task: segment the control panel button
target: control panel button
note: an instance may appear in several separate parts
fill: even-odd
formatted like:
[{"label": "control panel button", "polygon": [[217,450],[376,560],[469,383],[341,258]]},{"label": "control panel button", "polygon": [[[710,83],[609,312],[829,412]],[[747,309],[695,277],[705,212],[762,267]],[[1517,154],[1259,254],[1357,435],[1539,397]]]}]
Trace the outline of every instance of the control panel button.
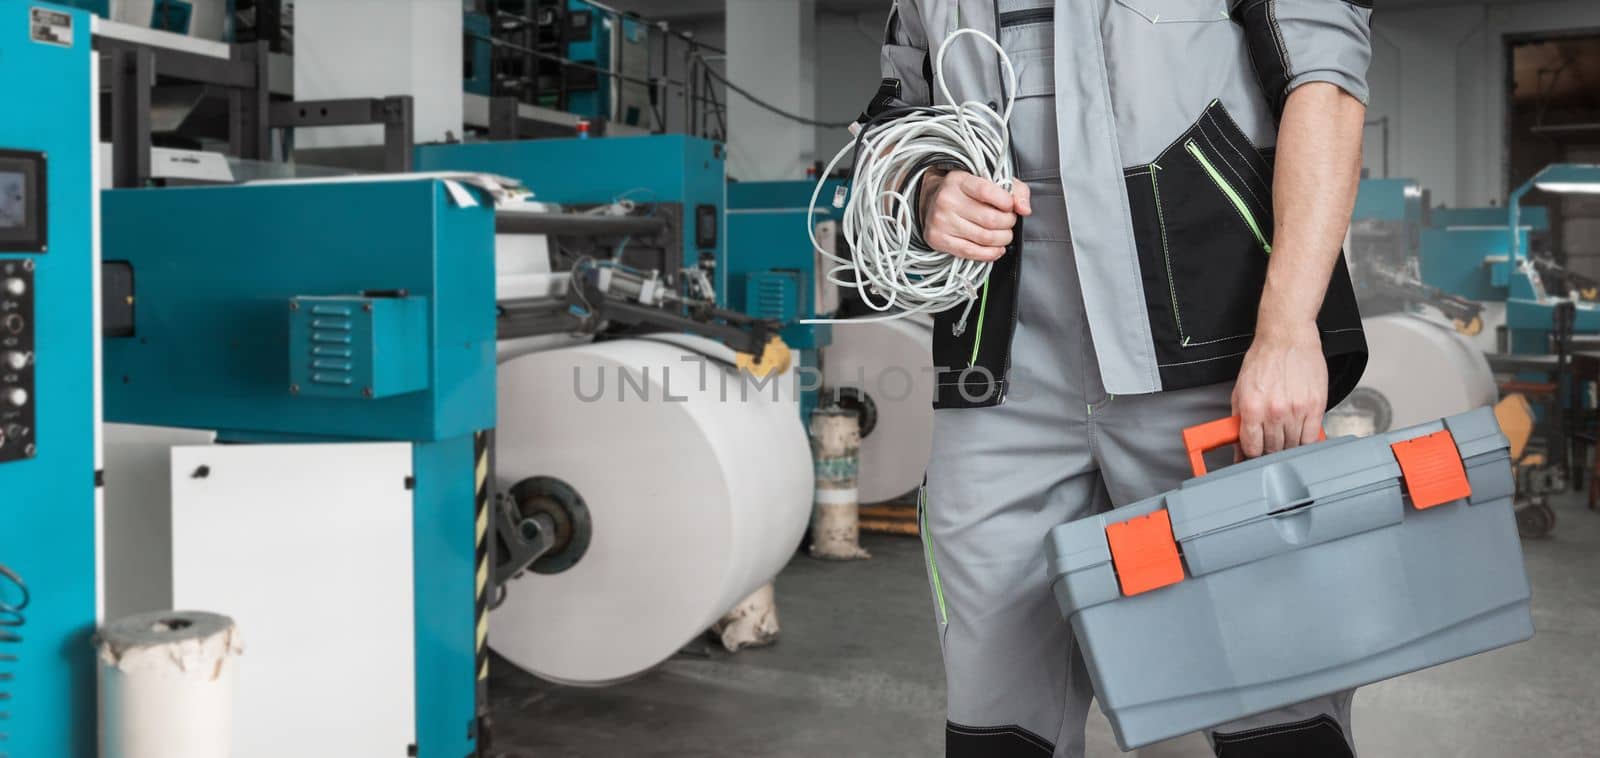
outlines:
[{"label": "control panel button", "polygon": [[22,351],[7,351],[4,355],[4,366],[14,371],[19,371],[29,366],[32,361],[32,354]]},{"label": "control panel button", "polygon": [[6,402],[15,407],[22,407],[28,404],[29,394],[24,388],[12,388],[4,391],[3,396]]},{"label": "control panel button", "polygon": [[26,326],[26,320],[20,315],[14,313],[5,316],[0,322],[0,326],[3,326],[4,330],[12,334],[21,334],[24,330]]},{"label": "control panel button", "polygon": [[12,277],[4,280],[4,289],[8,294],[19,297],[27,293],[28,289],[28,285],[26,281],[20,278]]}]

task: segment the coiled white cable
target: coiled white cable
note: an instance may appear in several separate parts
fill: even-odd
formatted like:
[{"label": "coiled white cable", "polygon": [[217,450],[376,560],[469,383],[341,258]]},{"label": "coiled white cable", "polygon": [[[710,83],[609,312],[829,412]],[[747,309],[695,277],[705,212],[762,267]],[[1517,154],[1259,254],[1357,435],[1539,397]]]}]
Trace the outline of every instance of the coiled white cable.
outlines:
[{"label": "coiled white cable", "polygon": [[[838,286],[856,288],[866,306],[886,315],[863,319],[812,319],[803,323],[838,323],[891,320],[916,314],[942,312],[966,303],[954,333],[961,335],[993,267],[991,262],[977,262],[934,250],[923,240],[912,192],[931,168],[955,166],[1010,190],[1014,179],[1008,126],[1017,88],[1017,77],[1009,58],[997,40],[973,28],[961,28],[946,38],[936,54],[934,69],[937,85],[946,103],[954,103],[944,72],[944,57],[958,37],[974,36],[998,53],[1005,82],[1006,101],[1001,112],[980,101],[885,111],[864,127],[853,144],[842,148],[829,163],[812,195],[807,230],[815,250],[838,264],[827,271],[828,280]],[[852,255],[845,259],[822,247],[811,224],[827,176],[853,151],[856,157],[853,178],[846,198],[834,198],[834,206],[842,208],[841,234]]]}]

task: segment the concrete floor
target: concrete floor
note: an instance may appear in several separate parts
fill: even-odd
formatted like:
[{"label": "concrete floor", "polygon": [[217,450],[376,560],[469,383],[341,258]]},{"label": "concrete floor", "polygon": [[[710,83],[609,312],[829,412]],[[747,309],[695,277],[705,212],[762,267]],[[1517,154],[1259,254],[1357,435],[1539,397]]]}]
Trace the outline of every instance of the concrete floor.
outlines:
[{"label": "concrete floor", "polygon": [[[493,755],[511,758],[562,756],[932,756],[942,754],[943,679],[917,539],[870,536],[863,541],[875,558],[865,563],[839,564],[796,558],[777,583],[783,634],[777,646],[730,655],[704,645],[629,683],[605,689],[575,689],[543,683],[496,658],[491,679],[496,725]],[[1596,758],[1600,753],[1600,519],[1573,498],[1556,504],[1560,519],[1552,538],[1524,543],[1538,633],[1532,641],[1362,689],[1355,700],[1357,743],[1365,757],[1464,758]],[[1204,758],[1211,755],[1204,738],[1192,735],[1131,753],[1142,758]],[[1089,757],[1119,756],[1106,721],[1092,708],[1089,729]]]}]

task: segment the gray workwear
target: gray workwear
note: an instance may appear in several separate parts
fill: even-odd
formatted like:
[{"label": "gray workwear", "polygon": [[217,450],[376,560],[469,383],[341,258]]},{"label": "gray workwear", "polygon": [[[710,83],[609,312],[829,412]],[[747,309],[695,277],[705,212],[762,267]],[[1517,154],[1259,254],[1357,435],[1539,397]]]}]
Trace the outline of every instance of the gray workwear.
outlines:
[{"label": "gray workwear", "polygon": [[[867,116],[892,115],[895,108],[944,102],[934,80],[932,55],[953,30],[972,27],[1003,40],[1020,79],[1011,127],[1019,145],[1015,156],[1022,178],[1060,184],[1072,213],[1069,224],[1079,250],[1078,271],[1103,383],[1116,394],[1139,394],[1225,381],[1234,377],[1251,340],[1272,230],[1272,164],[1277,122],[1289,91],[1308,82],[1330,82],[1364,101],[1370,50],[1370,1],[1354,0],[898,0],[882,55],[884,85]],[[936,334],[935,360],[949,375],[941,375],[940,407],[997,404],[1003,398],[1010,355],[974,341],[1007,339],[1004,323],[963,335]],[[1356,382],[1366,357],[1350,279],[1340,262],[1319,324],[1330,365],[1331,399],[1336,403]],[[943,67],[954,101],[1001,102],[1005,87],[994,51],[967,36],[946,52]],[[942,390],[974,367],[997,376],[998,391],[985,403]],[[1008,310],[988,302],[990,319],[1006,319]],[[943,352],[938,340],[962,342]]]},{"label": "gray workwear", "polygon": [[[1231,383],[1143,395],[1108,395],[1100,379],[1084,304],[1074,296],[1079,286],[1074,245],[1068,239],[1064,200],[1054,182],[1034,182],[1034,215],[1024,228],[1022,250],[1031,274],[1022,280],[1011,395],[999,408],[936,410],[932,456],[923,500],[925,540],[948,684],[949,757],[954,758],[1028,756],[1081,758],[1092,687],[1072,634],[1050,593],[1042,539],[1051,527],[1174,488],[1190,475],[1180,432],[1186,427],[1230,415]],[[1349,732],[1349,693],[1219,727],[1224,742],[1232,735],[1266,736],[1292,729],[1311,731],[1330,719],[1338,731],[1313,733],[1342,740]],[[1304,749],[1282,755],[1339,755]],[[1242,756],[1268,756],[1280,753],[1238,752]]]},{"label": "gray workwear", "polygon": [[[1074,639],[1049,590],[1042,541],[1052,527],[1174,488],[1190,475],[1181,430],[1229,415],[1232,380],[1250,340],[1270,246],[1272,154],[1278,110],[1289,89],[1309,81],[1330,81],[1364,99],[1368,11],[1343,0],[901,0],[884,52],[885,84],[868,118],[892,117],[896,106],[929,104],[927,51],[960,25],[995,34],[1018,70],[1019,84],[1011,128],[1018,171],[1032,189],[1034,213],[1020,224],[1019,241],[995,267],[984,312],[999,318],[965,344],[935,332],[935,362],[957,373],[942,373],[931,460],[922,502],[925,540],[949,688],[947,754],[952,757],[1083,756],[1085,716],[1094,692]],[[1223,758],[1350,756],[1350,692],[1218,727],[1212,741]],[[1336,356],[1354,356],[1340,380],[1353,386],[1366,358],[1348,277],[1339,268],[1320,324],[1334,374]],[[999,100],[997,60],[975,44],[949,51],[945,68],[956,99]],[[996,373],[1001,398],[974,400],[976,369]],[[1269,66],[1250,63],[1257,42],[1274,51]]]}]

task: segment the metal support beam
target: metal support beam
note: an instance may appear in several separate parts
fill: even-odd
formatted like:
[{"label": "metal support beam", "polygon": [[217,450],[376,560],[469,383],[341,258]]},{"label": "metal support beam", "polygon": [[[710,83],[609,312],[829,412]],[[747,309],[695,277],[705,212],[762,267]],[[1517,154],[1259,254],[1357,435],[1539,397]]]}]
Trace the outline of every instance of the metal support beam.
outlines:
[{"label": "metal support beam", "polygon": [[498,95],[489,98],[489,138],[494,141],[508,141],[520,139],[520,126],[519,101],[515,96]]},{"label": "metal support beam", "polygon": [[111,49],[108,60],[109,76],[102,77],[111,84],[111,106],[110,121],[113,150],[113,188],[136,188],[146,186],[152,174],[152,141],[150,120],[151,92],[156,76],[155,54],[146,47],[128,46]]},{"label": "metal support beam", "polygon": [[414,99],[410,96],[395,96],[383,98],[359,98],[277,103],[270,106],[269,124],[274,129],[370,125],[379,124],[385,127],[384,156],[384,171],[391,173],[409,172],[413,169],[414,121]]},{"label": "metal support beam", "polygon": [[234,46],[231,51],[233,61],[248,74],[248,81],[241,85],[234,85],[229,94],[230,104],[230,150],[234,156],[249,160],[263,161],[271,159],[271,138],[268,117],[270,105],[270,87],[267,62],[268,46],[264,40],[253,44]]},{"label": "metal support beam", "polygon": [[[237,88],[256,87],[258,78],[265,76],[257,72],[254,58],[246,58],[237,50],[229,60],[172,48],[157,48],[136,42],[101,36],[95,37],[95,49],[103,54],[128,49],[158,50],[155,72],[157,76],[204,84],[213,84]],[[261,57],[264,69],[265,55]]]},{"label": "metal support beam", "polygon": [[501,212],[496,215],[496,231],[500,234],[601,237],[646,236],[664,233],[667,228],[666,219],[655,216],[609,216],[562,213],[527,213]]}]

